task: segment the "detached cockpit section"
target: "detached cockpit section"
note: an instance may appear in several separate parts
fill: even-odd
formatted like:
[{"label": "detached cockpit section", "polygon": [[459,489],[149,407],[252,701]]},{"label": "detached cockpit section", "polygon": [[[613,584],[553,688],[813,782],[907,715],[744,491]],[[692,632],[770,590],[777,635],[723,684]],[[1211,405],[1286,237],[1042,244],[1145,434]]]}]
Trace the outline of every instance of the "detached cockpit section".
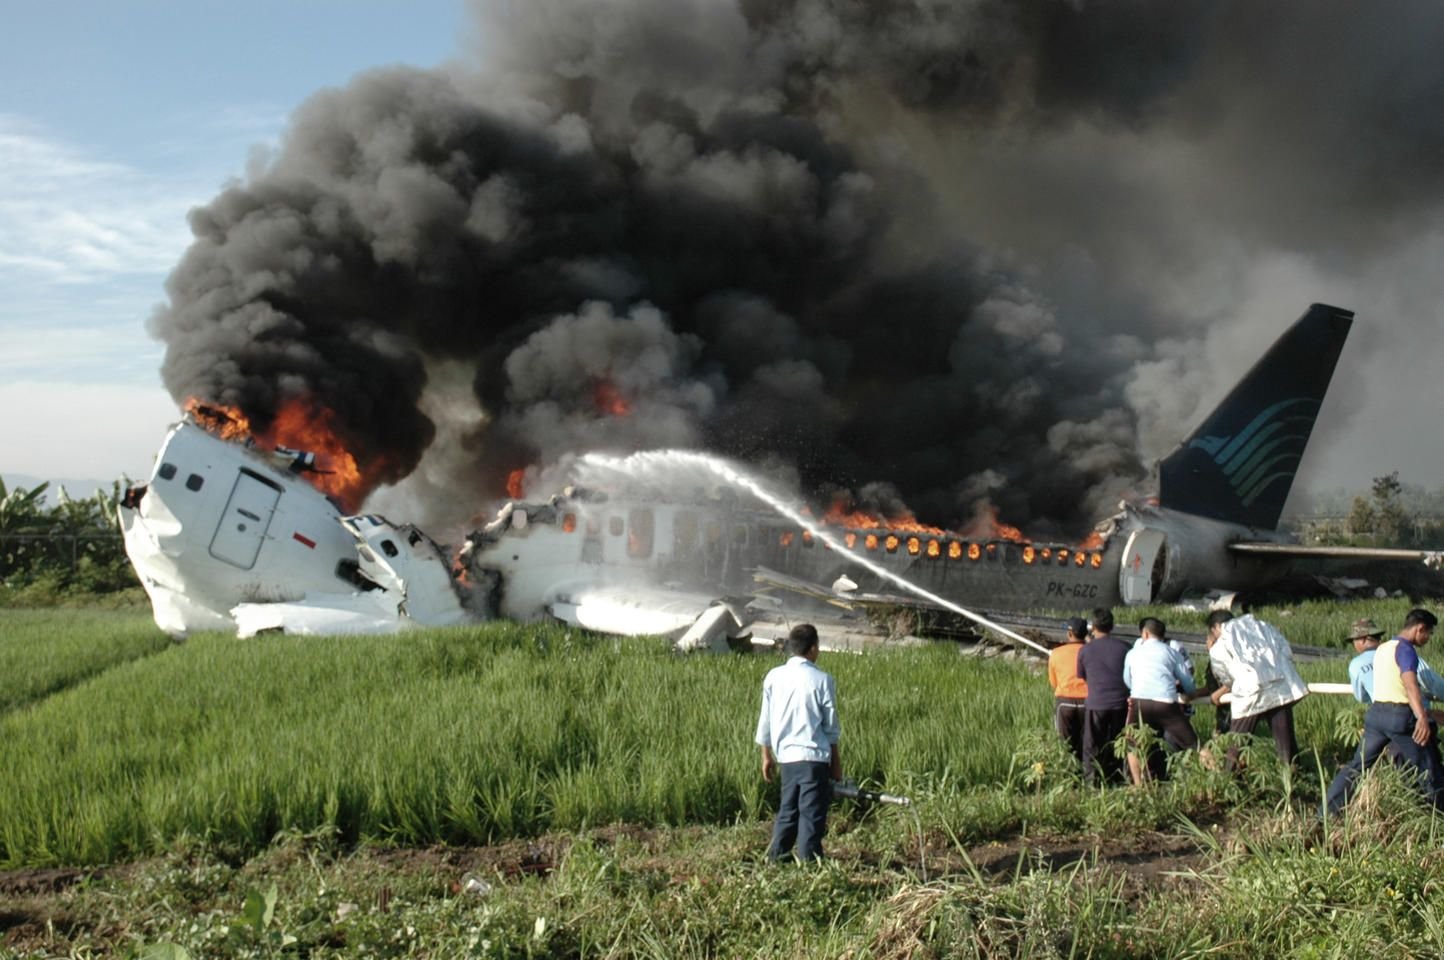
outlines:
[{"label": "detached cockpit section", "polygon": [[343,517],[334,500],[307,482],[303,475],[319,472],[313,454],[281,447],[266,451],[247,439],[221,436],[190,414],[169,431],[148,482],[128,489],[118,508],[127,554],[151,600],[157,626],[178,638],[196,630],[233,630],[244,636],[267,630],[307,633],[392,632],[412,624],[441,625],[460,622],[467,617],[443,549],[413,526],[395,526],[379,516]]},{"label": "detached cockpit section", "polygon": [[359,575],[395,600],[397,613],[424,625],[437,626],[456,624],[468,618],[444,552],[430,537],[412,524],[397,526],[378,514],[343,518],[342,525],[356,537]]}]

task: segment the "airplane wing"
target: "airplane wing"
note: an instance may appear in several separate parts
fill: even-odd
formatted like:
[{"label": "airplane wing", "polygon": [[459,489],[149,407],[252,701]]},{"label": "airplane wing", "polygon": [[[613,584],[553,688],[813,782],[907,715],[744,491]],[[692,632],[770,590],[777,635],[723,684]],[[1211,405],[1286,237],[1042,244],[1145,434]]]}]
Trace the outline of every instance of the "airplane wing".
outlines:
[{"label": "airplane wing", "polygon": [[725,650],[742,641],[750,641],[750,618],[745,609],[745,599],[725,598],[632,583],[620,584],[589,583],[558,590],[554,599],[546,605],[547,612],[557,619],[574,626],[599,632],[627,636],[657,635],[677,638],[676,645],[679,650],[708,649]]},{"label": "airplane wing", "polygon": [[1231,552],[1247,555],[1297,559],[1360,559],[1406,561],[1417,561],[1436,568],[1444,565],[1444,551],[1412,550],[1407,549],[1337,546],[1311,546],[1265,542],[1244,542],[1229,543],[1228,548]]},{"label": "airplane wing", "polygon": [[1016,644],[1021,643],[1046,656],[1048,652],[1047,648],[1002,625],[955,604],[939,603],[922,597],[872,593],[858,593],[850,589],[842,592],[837,585],[830,591],[815,583],[789,576],[759,565],[753,572],[754,581],[765,585],[787,590],[847,608],[877,606],[927,608],[952,612],[971,620]]}]

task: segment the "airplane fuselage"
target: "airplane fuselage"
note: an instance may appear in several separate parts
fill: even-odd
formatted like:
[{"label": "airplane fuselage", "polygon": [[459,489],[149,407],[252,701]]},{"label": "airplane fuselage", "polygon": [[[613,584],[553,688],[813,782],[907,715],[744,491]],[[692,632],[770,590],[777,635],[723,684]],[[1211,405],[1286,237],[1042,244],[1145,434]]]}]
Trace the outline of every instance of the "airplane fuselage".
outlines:
[{"label": "airplane fuselage", "polygon": [[792,520],[761,510],[711,503],[692,504],[555,498],[547,504],[509,503],[497,523],[473,535],[465,555],[471,570],[495,578],[497,611],[504,616],[524,619],[561,602],[582,587],[633,585],[737,596],[756,592],[752,572],[762,567],[802,581],[826,586],[845,574],[864,592],[907,595],[907,587],[886,574],[961,606],[994,609],[1073,608],[1172,601],[1189,590],[1254,588],[1278,576],[1283,565],[1229,555],[1230,540],[1282,539],[1280,535],[1148,506],[1125,506],[1109,536],[1096,548],[999,540],[969,540],[950,533],[825,527],[826,537],[815,535]]}]

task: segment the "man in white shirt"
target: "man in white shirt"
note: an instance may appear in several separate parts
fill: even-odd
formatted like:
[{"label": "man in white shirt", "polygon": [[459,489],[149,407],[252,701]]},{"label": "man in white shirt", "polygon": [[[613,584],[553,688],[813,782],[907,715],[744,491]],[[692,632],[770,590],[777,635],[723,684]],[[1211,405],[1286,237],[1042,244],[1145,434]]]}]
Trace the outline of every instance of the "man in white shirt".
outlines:
[{"label": "man in white shirt", "polygon": [[[1228,732],[1252,734],[1261,721],[1269,725],[1280,761],[1292,766],[1298,751],[1292,708],[1308,694],[1308,688],[1295,667],[1288,641],[1278,629],[1249,615],[1235,618],[1227,611],[1216,611],[1209,615],[1207,640],[1211,667],[1220,684],[1210,696],[1216,705],[1225,694],[1231,694],[1231,719]],[[1229,767],[1237,764],[1237,749],[1228,751]]]},{"label": "man in white shirt", "polygon": [[788,662],[769,671],[763,683],[761,711],[754,740],[761,748],[763,781],[770,782],[779,771],[781,778],[781,800],[767,856],[775,861],[791,855],[796,845],[798,859],[805,861],[821,859],[832,781],[841,780],[841,764],[838,743],[840,733],[834,679],[815,665],[820,650],[817,630],[811,623],[794,626],[783,646]]}]

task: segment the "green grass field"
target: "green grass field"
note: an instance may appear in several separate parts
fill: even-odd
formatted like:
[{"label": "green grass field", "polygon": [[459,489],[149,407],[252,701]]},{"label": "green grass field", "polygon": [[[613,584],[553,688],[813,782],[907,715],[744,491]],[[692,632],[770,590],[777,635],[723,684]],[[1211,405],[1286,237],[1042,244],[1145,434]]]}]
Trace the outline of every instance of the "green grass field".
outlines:
[{"label": "green grass field", "polygon": [[[1255,739],[1242,778],[1203,766],[1196,752],[1176,758],[1173,780],[1137,790],[1085,790],[1049,727],[1051,694],[1033,665],[963,656],[950,644],[862,656],[823,655],[839,683],[847,773],[914,797],[914,811],[838,805],[826,868],[777,872],[759,861],[775,796],[759,780],[752,735],[761,677],[777,656],[677,658],[656,641],[597,638],[558,628],[499,624],[377,638],[197,637],[172,645],[138,613],[0,611],[0,862],[0,956],[141,955],[161,941],[182,945],[167,956],[919,956],[1335,956],[1365,948],[1388,956],[1437,955],[1444,946],[1444,908],[1437,907],[1437,821],[1388,775],[1326,833],[1309,823],[1322,783],[1357,732],[1359,711],[1347,698],[1310,697],[1297,712],[1306,757],[1292,778],[1275,761],[1270,741]],[[1406,606],[1389,603],[1266,612],[1299,642],[1322,645],[1360,614],[1393,625]],[[48,893],[46,868],[84,866],[84,882]],[[1304,667],[1310,679],[1342,680],[1343,658]],[[463,870],[483,878],[491,891],[479,900],[459,887]],[[1194,723],[1206,733],[1212,710],[1201,706]]]}]

